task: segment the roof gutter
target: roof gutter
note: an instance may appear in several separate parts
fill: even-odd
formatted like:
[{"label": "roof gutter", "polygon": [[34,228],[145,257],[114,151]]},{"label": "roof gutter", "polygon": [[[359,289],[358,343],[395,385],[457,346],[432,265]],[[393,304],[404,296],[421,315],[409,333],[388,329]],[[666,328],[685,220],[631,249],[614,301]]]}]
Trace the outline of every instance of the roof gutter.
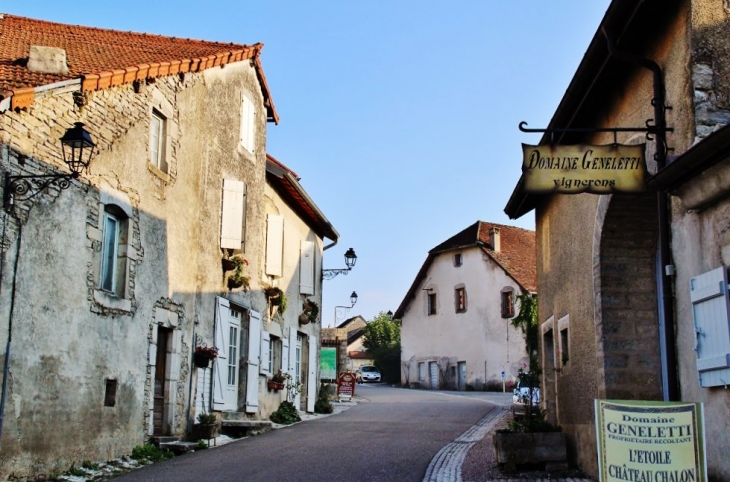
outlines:
[{"label": "roof gutter", "polygon": [[322,249],[326,249],[335,245],[339,238],[339,234],[326,217],[302,187],[294,176],[289,172],[285,172],[283,177],[288,181],[289,181],[294,188],[302,197],[326,226],[330,229],[333,236],[333,243]]}]

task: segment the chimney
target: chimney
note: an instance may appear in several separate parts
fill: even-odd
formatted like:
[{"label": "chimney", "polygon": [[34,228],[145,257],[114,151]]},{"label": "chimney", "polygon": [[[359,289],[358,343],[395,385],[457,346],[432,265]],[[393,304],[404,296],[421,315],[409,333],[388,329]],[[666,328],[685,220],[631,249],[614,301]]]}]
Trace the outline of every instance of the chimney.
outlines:
[{"label": "chimney", "polygon": [[500,228],[492,227],[489,231],[489,238],[491,247],[496,253],[501,251]]},{"label": "chimney", "polygon": [[30,49],[27,67],[29,71],[42,73],[68,75],[68,70],[66,53],[64,49],[52,47],[38,46],[32,45]]}]

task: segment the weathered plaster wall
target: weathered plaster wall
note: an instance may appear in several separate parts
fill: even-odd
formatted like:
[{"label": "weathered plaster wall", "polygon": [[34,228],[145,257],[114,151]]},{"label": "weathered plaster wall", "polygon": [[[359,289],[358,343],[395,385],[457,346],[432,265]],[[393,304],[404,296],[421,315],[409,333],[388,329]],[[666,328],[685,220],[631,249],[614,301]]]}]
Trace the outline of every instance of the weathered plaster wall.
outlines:
[{"label": "weathered plaster wall", "polygon": [[[17,222],[7,216],[6,258],[3,272],[1,344],[7,340],[11,286],[15,283],[10,391],[0,456],[0,477],[50,474],[86,460],[106,460],[128,452],[151,433],[152,386],[154,379],[158,325],[172,330],[167,356],[165,429],[172,434],[185,435],[191,394],[190,358],[194,331],[212,346],[215,296],[221,293],[263,312],[265,300],[254,277],[252,293],[227,293],[221,271],[219,240],[222,178],[229,177],[246,181],[249,191],[246,255],[254,273],[262,263],[265,142],[265,110],[255,71],[248,60],[195,74],[160,78],[136,92],[131,84],[87,94],[83,107],[74,104],[71,88],[39,96],[27,111],[2,113],[2,167],[16,173],[38,172],[38,165],[60,165],[60,136],[74,122],[82,120],[98,145],[89,172],[60,195],[54,191],[18,204],[23,233],[19,239]],[[129,210],[128,276],[123,289],[127,297],[113,297],[98,289],[101,202],[112,199]],[[163,173],[148,164],[149,120],[152,107],[172,109],[168,119],[169,173]],[[257,150],[253,157],[238,146],[241,89],[250,90],[257,102]],[[104,407],[105,379],[118,380],[116,406]],[[17,274],[13,270],[19,241],[20,249]]]},{"label": "weathered plaster wall", "polygon": [[[404,377],[403,382],[418,382],[418,363],[448,358],[450,366],[460,361],[466,361],[466,383],[481,388],[484,383],[501,384],[501,371],[505,370],[508,381],[517,376],[518,369],[526,363],[526,355],[524,339],[520,331],[511,326],[510,320],[501,317],[501,290],[506,287],[513,288],[515,295],[521,293],[520,286],[478,248],[474,247],[462,250],[463,264],[459,268],[453,265],[453,252],[442,253],[434,259],[425,278],[426,282],[422,285],[404,313],[401,335],[402,354],[400,359],[408,365],[409,377]],[[467,309],[464,313],[455,313],[454,289],[462,283],[466,289]],[[432,292],[437,294],[437,314],[427,315],[427,288],[433,288]]]}]

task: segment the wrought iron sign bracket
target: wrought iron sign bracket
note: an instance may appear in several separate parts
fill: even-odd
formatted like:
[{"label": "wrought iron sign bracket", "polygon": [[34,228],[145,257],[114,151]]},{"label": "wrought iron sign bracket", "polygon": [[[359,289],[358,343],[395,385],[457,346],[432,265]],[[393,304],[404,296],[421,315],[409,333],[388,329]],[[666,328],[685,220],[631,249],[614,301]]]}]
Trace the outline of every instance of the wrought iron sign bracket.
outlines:
[{"label": "wrought iron sign bracket", "polygon": [[15,200],[26,200],[31,199],[51,186],[64,190],[69,188],[72,180],[79,177],[79,173],[37,175],[21,175],[13,176],[7,171],[5,175],[3,206],[7,209],[14,205]]},{"label": "wrought iron sign bracket", "polygon": [[[617,135],[620,132],[646,132],[648,140],[654,140],[648,136],[661,131],[656,127],[650,123],[654,120],[650,119],[646,121],[646,127],[619,127],[597,128],[548,128],[540,129],[527,127],[527,122],[523,121],[519,123],[519,128],[522,132],[529,133],[549,133],[551,137],[550,143],[554,145],[554,133],[584,133],[588,134],[592,133],[611,132],[614,134],[614,144],[618,144]],[[672,127],[666,127],[660,130],[665,133],[674,131]]]},{"label": "wrought iron sign bracket", "polygon": [[328,280],[332,279],[338,275],[341,274],[347,275],[351,270],[351,268],[345,268],[341,269],[323,269],[322,272],[322,277],[324,280]]}]

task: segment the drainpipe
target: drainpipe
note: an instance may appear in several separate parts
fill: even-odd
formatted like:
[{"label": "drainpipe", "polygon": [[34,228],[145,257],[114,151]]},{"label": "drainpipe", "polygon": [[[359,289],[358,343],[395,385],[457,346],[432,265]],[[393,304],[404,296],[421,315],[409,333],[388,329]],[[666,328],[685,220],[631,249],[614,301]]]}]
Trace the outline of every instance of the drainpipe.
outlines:
[{"label": "drainpipe", "polygon": [[[679,401],[679,388],[677,372],[676,338],[674,323],[674,312],[672,288],[672,280],[668,273],[671,264],[670,237],[669,202],[667,193],[663,191],[657,191],[657,197],[659,242],[660,279],[657,284],[660,289],[660,298],[661,308],[659,316],[659,323],[662,375],[663,401]],[[638,65],[651,71],[653,75],[653,97],[652,102],[654,109],[656,152],[654,157],[657,163],[657,172],[661,171],[666,165],[667,157],[665,103],[665,89],[661,67],[655,62],[649,59],[642,58],[630,53],[619,51],[606,31],[602,30],[607,40],[608,49],[611,55],[618,59]]]}]

